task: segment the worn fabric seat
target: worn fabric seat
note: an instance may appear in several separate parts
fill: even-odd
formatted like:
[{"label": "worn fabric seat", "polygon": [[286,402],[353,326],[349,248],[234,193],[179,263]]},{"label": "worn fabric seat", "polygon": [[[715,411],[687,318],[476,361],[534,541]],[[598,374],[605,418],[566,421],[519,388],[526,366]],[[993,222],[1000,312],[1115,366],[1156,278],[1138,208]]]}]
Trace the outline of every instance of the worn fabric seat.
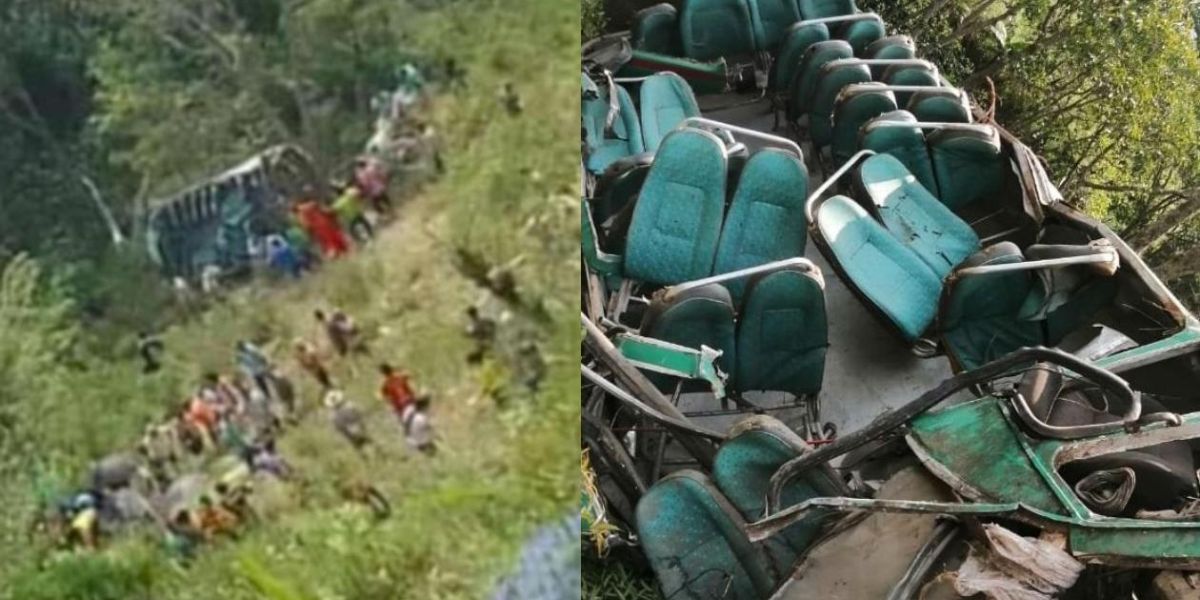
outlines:
[{"label": "worn fabric seat", "polygon": [[[1026,298],[1034,289],[1034,275],[1027,270],[970,276],[959,279],[944,301],[940,317],[943,341],[947,351],[964,370],[973,369],[1024,346],[1035,346],[1044,343],[1041,321],[1017,318]],[[963,262],[962,267],[983,266],[1019,263],[1025,259],[1014,243],[1002,242],[987,248]]]},{"label": "worn fabric seat", "polygon": [[917,255],[940,279],[944,279],[962,262],[981,248],[980,239],[966,222],[957,216],[920,184],[898,159],[888,154],[878,154],[865,159],[854,173],[853,183],[869,212],[873,213],[893,236]]},{"label": "worn fabric seat", "polygon": [[817,230],[830,255],[830,261],[857,293],[863,297],[869,307],[874,307],[893,324],[904,339],[911,342],[919,338],[934,320],[942,287],[941,280],[917,255],[902,244],[863,208],[849,198],[839,195],[827,199],[818,207],[815,217]]},{"label": "worn fabric seat", "polygon": [[[729,438],[722,444],[713,463],[712,480],[748,523],[764,517],[764,502],[772,474],[787,461],[811,451],[811,447],[799,436],[778,419],[764,415],[756,415],[738,422],[728,433]],[[761,546],[777,581],[787,578],[795,561],[815,540],[831,514],[821,510],[815,510],[802,520],[766,540]],[[787,507],[815,497],[833,497],[849,495],[847,488],[828,465],[822,465],[798,476],[782,489],[781,503]]]},{"label": "worn fabric seat", "polygon": [[684,0],[679,13],[680,35],[684,56],[699,61],[707,61],[725,57],[748,55],[755,51],[753,28],[748,0]]},{"label": "worn fabric seat", "polygon": [[923,131],[919,128],[895,127],[886,127],[870,128],[870,123],[876,121],[917,123],[916,118],[908,111],[899,110],[883,114],[867,123],[867,131],[861,133],[860,149],[865,149],[895,157],[916,179],[927,190],[937,195],[939,194],[931,160]]},{"label": "worn fabric seat", "polygon": [[[581,113],[583,122],[584,142],[587,149],[587,167],[590,172],[598,175],[616,160],[646,151],[636,109],[628,92],[618,84],[610,88],[602,89],[583,73]],[[610,96],[614,89],[617,95],[617,112],[614,116],[611,128],[607,126],[611,109]]]},{"label": "worn fabric seat", "polygon": [[[735,379],[736,352],[735,311],[729,292],[721,284],[711,284],[690,289],[671,295],[660,295],[653,300],[644,315],[638,331],[644,336],[694,349],[704,346],[723,352],[715,364],[724,372],[730,375],[728,382],[732,384]],[[664,377],[651,377],[663,389],[672,389],[675,383]]]},{"label": "worn fabric seat", "polygon": [[798,72],[809,48],[816,43],[830,40],[830,33],[828,28],[825,24],[815,23],[794,23],[786,30],[775,60],[772,64],[769,79],[769,89],[781,92],[789,91],[793,79]]},{"label": "worn fabric seat", "polygon": [[859,12],[854,0],[796,0],[797,7],[804,19],[814,19],[850,15]]},{"label": "worn fabric seat", "polygon": [[808,112],[824,66],[831,61],[853,57],[853,49],[845,40],[828,40],[814,43],[808,48],[791,80],[788,97],[787,116],[789,121],[795,122]]},{"label": "worn fabric seat", "polygon": [[[863,52],[864,58],[871,59],[893,60],[900,59],[915,59],[915,44],[911,37],[904,35],[893,35],[881,38],[871,43]],[[876,65],[872,67],[872,73],[874,78],[881,81],[884,73],[889,66]]]},{"label": "worn fabric seat", "polygon": [[656,575],[665,597],[697,599],[722,598],[744,600],[755,600],[768,597],[776,585],[766,557],[760,548],[749,542],[744,533],[745,519],[706,475],[692,470],[683,470],[665,476],[651,487],[639,500],[636,510],[636,527],[643,551]]},{"label": "worn fabric seat", "polygon": [[896,110],[896,101],[892,92],[882,88],[882,84],[856,87],[853,93],[845,88],[837,98],[835,104],[830,146],[835,165],[840,165],[858,151],[860,130],[871,119]]},{"label": "worn fabric seat", "polygon": [[634,280],[661,285],[670,285],[704,277],[711,273],[721,231],[725,201],[726,159],[722,142],[714,134],[685,128],[666,135],[647,175],[634,210],[627,238],[624,265],[626,275]]},{"label": "worn fabric seat", "polygon": [[817,279],[800,268],[794,267],[758,275],[749,282],[739,313],[737,332],[736,389],[743,392],[756,391],[774,391],[785,392],[797,398],[818,393],[822,386],[828,338],[826,311],[823,291]]},{"label": "worn fabric seat", "polygon": [[679,22],[677,10],[673,5],[663,2],[638,11],[634,16],[630,34],[630,42],[633,49],[679,57],[683,52],[679,32]]},{"label": "worn fabric seat", "polygon": [[831,144],[833,133],[833,124],[832,120],[835,103],[841,91],[845,86],[856,83],[863,83],[871,81],[870,68],[860,64],[826,65],[821,70],[812,97],[808,112],[809,116],[808,130],[811,141],[815,147],[823,147]]},{"label": "worn fabric seat", "polygon": [[957,212],[963,211],[980,201],[1001,196],[1008,187],[1009,164],[1002,151],[999,135],[994,129],[989,128],[985,130],[945,130],[931,132],[927,137],[934,172],[938,182],[939,197],[948,207]]},{"label": "worn fabric seat", "polygon": [[[931,69],[921,66],[893,65],[885,68],[878,79],[888,85],[899,86],[941,86],[939,79]],[[898,107],[906,107],[910,104],[913,94],[912,92],[895,92]]]},{"label": "worn fabric seat", "polygon": [[750,14],[756,49],[761,52],[774,52],[783,41],[789,28],[800,19],[799,11],[793,0],[747,0]]},{"label": "worn fabric seat", "polygon": [[856,56],[864,57],[868,46],[881,39],[886,35],[883,25],[879,21],[872,19],[862,19],[848,22],[836,28],[836,36],[847,41],[853,48]]},{"label": "worn fabric seat", "polygon": [[967,123],[972,122],[969,106],[964,101],[959,92],[947,87],[944,91],[925,91],[913,93],[904,107],[910,112],[921,122]]},{"label": "worn fabric seat", "polygon": [[[808,174],[801,160],[789,152],[779,149],[765,148],[753,154],[742,169],[722,230],[712,275],[716,275],[803,255],[807,239],[803,208],[808,189]],[[743,280],[734,280],[727,283],[735,302],[739,301],[744,284]]]},{"label": "worn fabric seat", "polygon": [[700,116],[700,110],[692,90],[683,78],[674,73],[664,72],[646,78],[641,85],[640,95],[641,127],[645,150],[651,152],[657,151],[663,138],[687,118]]}]

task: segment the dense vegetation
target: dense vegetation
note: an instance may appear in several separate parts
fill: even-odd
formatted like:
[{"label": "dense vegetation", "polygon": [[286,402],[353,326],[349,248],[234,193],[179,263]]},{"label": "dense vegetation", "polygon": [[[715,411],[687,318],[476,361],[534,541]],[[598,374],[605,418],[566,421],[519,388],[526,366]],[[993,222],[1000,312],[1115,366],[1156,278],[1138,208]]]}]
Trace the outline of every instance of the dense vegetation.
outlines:
[{"label": "dense vegetation", "polygon": [[[449,2],[368,0],[156,1],[4,0],[0,7],[0,254],[0,538],[0,599],[480,598],[513,562],[519,545],[536,524],[557,519],[576,502],[578,415],[573,361],[579,341],[569,304],[578,282],[576,191],[574,110],[513,114],[496,95],[506,82],[538,107],[573,106],[578,8],[555,0],[515,3],[487,0]],[[316,405],[315,388],[301,388],[309,415],[283,439],[281,451],[296,463],[310,485],[278,493],[270,518],[241,539],[206,548],[193,568],[181,570],[169,563],[154,529],[119,540],[101,553],[58,556],[26,532],[39,488],[72,486],[88,461],[115,449],[129,448],[147,421],[164,415],[207,369],[230,369],[232,342],[254,333],[281,357],[293,336],[309,335],[312,307],[342,305],[372,331],[380,354],[407,367],[435,397],[433,414],[447,450],[431,461],[406,458],[396,424],[375,396],[371,361],[339,367],[350,397],[377,416],[371,425],[385,452],[365,463],[335,436]],[[443,137],[447,175],[406,202],[399,221],[369,249],[295,285],[247,287],[189,322],[177,323],[141,253],[137,217],[144,203],[267,145],[294,140],[312,150],[323,167],[333,166],[360,148],[372,120],[369,96],[391,85],[397,67],[407,60],[435,68],[451,57],[467,72],[466,88],[437,98],[429,116]],[[463,272],[452,247],[513,266],[521,297],[544,299],[535,310],[516,310],[504,325],[496,361],[480,369],[465,365],[462,310],[482,293]],[[380,524],[338,497],[338,483],[368,477],[391,498],[396,516]],[[131,355],[133,331],[148,324],[166,324],[167,367],[158,375],[143,377]],[[537,394],[516,383],[529,340],[536,340],[551,367]],[[100,207],[107,206],[125,243],[116,246]],[[506,392],[503,408],[493,401],[494,389]]]}]

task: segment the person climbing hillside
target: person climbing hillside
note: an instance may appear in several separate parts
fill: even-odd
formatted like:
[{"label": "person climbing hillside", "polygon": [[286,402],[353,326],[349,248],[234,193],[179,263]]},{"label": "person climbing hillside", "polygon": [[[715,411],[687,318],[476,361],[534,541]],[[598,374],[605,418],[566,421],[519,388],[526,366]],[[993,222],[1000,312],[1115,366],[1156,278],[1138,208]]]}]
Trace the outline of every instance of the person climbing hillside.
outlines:
[{"label": "person climbing hillside", "polygon": [[410,378],[407,372],[398,371],[391,365],[387,363],[381,363],[379,370],[383,378],[379,392],[380,397],[389,403],[397,418],[401,418],[405,410],[415,399],[410,383]]},{"label": "person climbing hillside", "polygon": [[342,228],[350,233],[358,244],[365,244],[374,237],[374,230],[365,213],[364,199],[359,187],[353,184],[347,184],[342,187],[340,194],[334,202],[332,207]]},{"label": "person climbing hillside", "polygon": [[406,441],[410,449],[430,455],[436,454],[436,445],[433,427],[428,415],[428,409],[430,401],[429,395],[421,395],[406,406],[400,416],[404,428]]},{"label": "person climbing hillside", "polygon": [[329,411],[332,424],[335,430],[357,450],[361,451],[372,442],[367,431],[364,417],[360,410],[349,401],[341,390],[331,389],[325,395],[324,404]]},{"label": "person climbing hillside", "polygon": [[325,363],[325,359],[313,343],[298,337],[293,344],[295,360],[300,367],[314,378],[324,391],[333,387],[333,382]]},{"label": "person climbing hillside", "polygon": [[468,337],[474,342],[474,346],[467,358],[468,364],[478,364],[491,353],[494,344],[496,332],[496,323],[493,319],[482,316],[478,306],[472,304],[466,310],[468,321],[465,331]]},{"label": "person climbing hillside", "polygon": [[315,309],[314,318],[323,328],[330,345],[339,356],[344,357],[351,352],[369,354],[369,350],[358,326],[351,317],[341,310],[335,308],[329,316],[322,309]]},{"label": "person climbing hillside", "polygon": [[297,217],[312,238],[321,248],[325,258],[335,258],[345,255],[349,250],[349,244],[335,217],[316,199],[315,189],[310,185],[304,188],[303,196],[294,206]]},{"label": "person climbing hillside", "polygon": [[291,245],[282,235],[273,234],[267,237],[267,263],[271,268],[298,280],[303,274],[303,266],[302,259]]},{"label": "person climbing hillside", "polygon": [[261,349],[248,341],[242,340],[235,345],[235,357],[238,365],[246,375],[252,379],[260,391],[269,398],[271,394],[269,373],[271,368],[271,361]]},{"label": "person climbing hillside", "polygon": [[223,507],[214,503],[211,497],[207,495],[202,495],[199,500],[200,504],[196,517],[200,531],[206,541],[214,541],[217,536],[224,535],[232,539],[238,539],[237,527],[240,521],[235,514]]},{"label": "person climbing hillside", "polygon": [[375,211],[382,217],[390,217],[393,206],[388,194],[388,183],[389,175],[382,161],[375,157],[360,157],[355,163],[353,182],[361,192],[364,199],[372,204]]},{"label": "person climbing hillside", "polygon": [[138,353],[143,361],[143,373],[148,374],[154,373],[161,369],[162,364],[161,359],[166,347],[163,342],[159,337],[144,331],[138,333]]}]

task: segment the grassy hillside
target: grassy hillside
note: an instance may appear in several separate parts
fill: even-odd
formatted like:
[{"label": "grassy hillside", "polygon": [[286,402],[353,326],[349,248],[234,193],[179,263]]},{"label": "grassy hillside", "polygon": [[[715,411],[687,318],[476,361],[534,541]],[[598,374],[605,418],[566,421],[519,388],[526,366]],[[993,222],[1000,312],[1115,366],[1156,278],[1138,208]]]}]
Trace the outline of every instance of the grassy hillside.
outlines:
[{"label": "grassy hillside", "polygon": [[[433,417],[445,451],[430,460],[404,453],[399,425],[375,396],[375,358],[337,365],[335,374],[348,384],[348,397],[372,410],[372,432],[384,450],[364,461],[336,438],[317,404],[316,390],[298,374],[308,415],[285,435],[280,448],[310,484],[273,492],[273,515],[238,541],[207,546],[188,571],[169,564],[152,534],[121,540],[103,551],[49,559],[43,549],[24,543],[20,517],[33,501],[29,483],[20,479],[0,495],[5,507],[0,542],[0,599],[286,599],[479,598],[511,567],[522,539],[537,525],[572,509],[578,493],[577,327],[572,307],[578,284],[577,170],[575,78],[579,8],[557,0],[530,2],[468,1],[447,3],[423,18],[414,47],[455,58],[468,70],[467,89],[438,100],[434,117],[444,141],[447,175],[405,203],[400,219],[372,247],[297,284],[243,289],[204,315],[165,333],[169,356],[165,373],[143,381],[133,363],[90,364],[70,371],[71,380],[40,388],[38,430],[29,433],[29,458],[49,459],[59,474],[78,473],[88,458],[132,443],[147,418],[165,413],[207,368],[229,369],[233,342],[248,335],[265,336],[268,349],[283,358],[291,338],[314,333],[310,313],[315,306],[340,305],[373,331],[375,354],[410,369],[418,385],[434,393]],[[501,360],[483,372],[465,363],[464,308],[486,292],[461,275],[446,244],[459,244],[498,264],[512,261],[519,293],[542,300],[551,321],[536,321],[517,311],[502,325]],[[337,497],[338,482],[367,478],[390,496],[395,515],[381,524]],[[509,378],[519,364],[518,344],[537,339],[550,369],[536,397]],[[525,112],[513,115],[500,100],[499,90],[510,81],[524,100]],[[499,383],[509,396],[503,409],[480,391]]]}]

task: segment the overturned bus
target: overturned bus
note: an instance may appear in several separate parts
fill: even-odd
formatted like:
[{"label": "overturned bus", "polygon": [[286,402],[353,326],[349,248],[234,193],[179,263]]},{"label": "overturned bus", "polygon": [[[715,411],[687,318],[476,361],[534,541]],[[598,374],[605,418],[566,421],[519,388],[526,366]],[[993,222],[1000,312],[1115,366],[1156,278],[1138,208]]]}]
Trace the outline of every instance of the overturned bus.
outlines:
[{"label": "overturned bus", "polygon": [[207,268],[214,267],[227,274],[242,272],[250,267],[255,242],[267,233],[280,231],[284,228],[289,200],[298,197],[305,186],[316,186],[319,181],[311,160],[304,151],[294,146],[282,145],[267,149],[233,168],[167,198],[153,203],[147,217],[147,244],[150,255],[167,277],[196,281]]},{"label": "overturned bus", "polygon": [[583,446],[594,493],[586,502],[602,546],[620,546],[654,573],[666,598],[1152,597],[1183,598],[1197,589],[1178,572],[1200,570],[1200,324],[1123,241],[1103,224],[1065,204],[1038,157],[943,76],[907,35],[890,34],[878,14],[859,12],[851,0],[684,0],[679,9],[663,4],[638,12],[630,31],[586,43],[582,71]]}]

